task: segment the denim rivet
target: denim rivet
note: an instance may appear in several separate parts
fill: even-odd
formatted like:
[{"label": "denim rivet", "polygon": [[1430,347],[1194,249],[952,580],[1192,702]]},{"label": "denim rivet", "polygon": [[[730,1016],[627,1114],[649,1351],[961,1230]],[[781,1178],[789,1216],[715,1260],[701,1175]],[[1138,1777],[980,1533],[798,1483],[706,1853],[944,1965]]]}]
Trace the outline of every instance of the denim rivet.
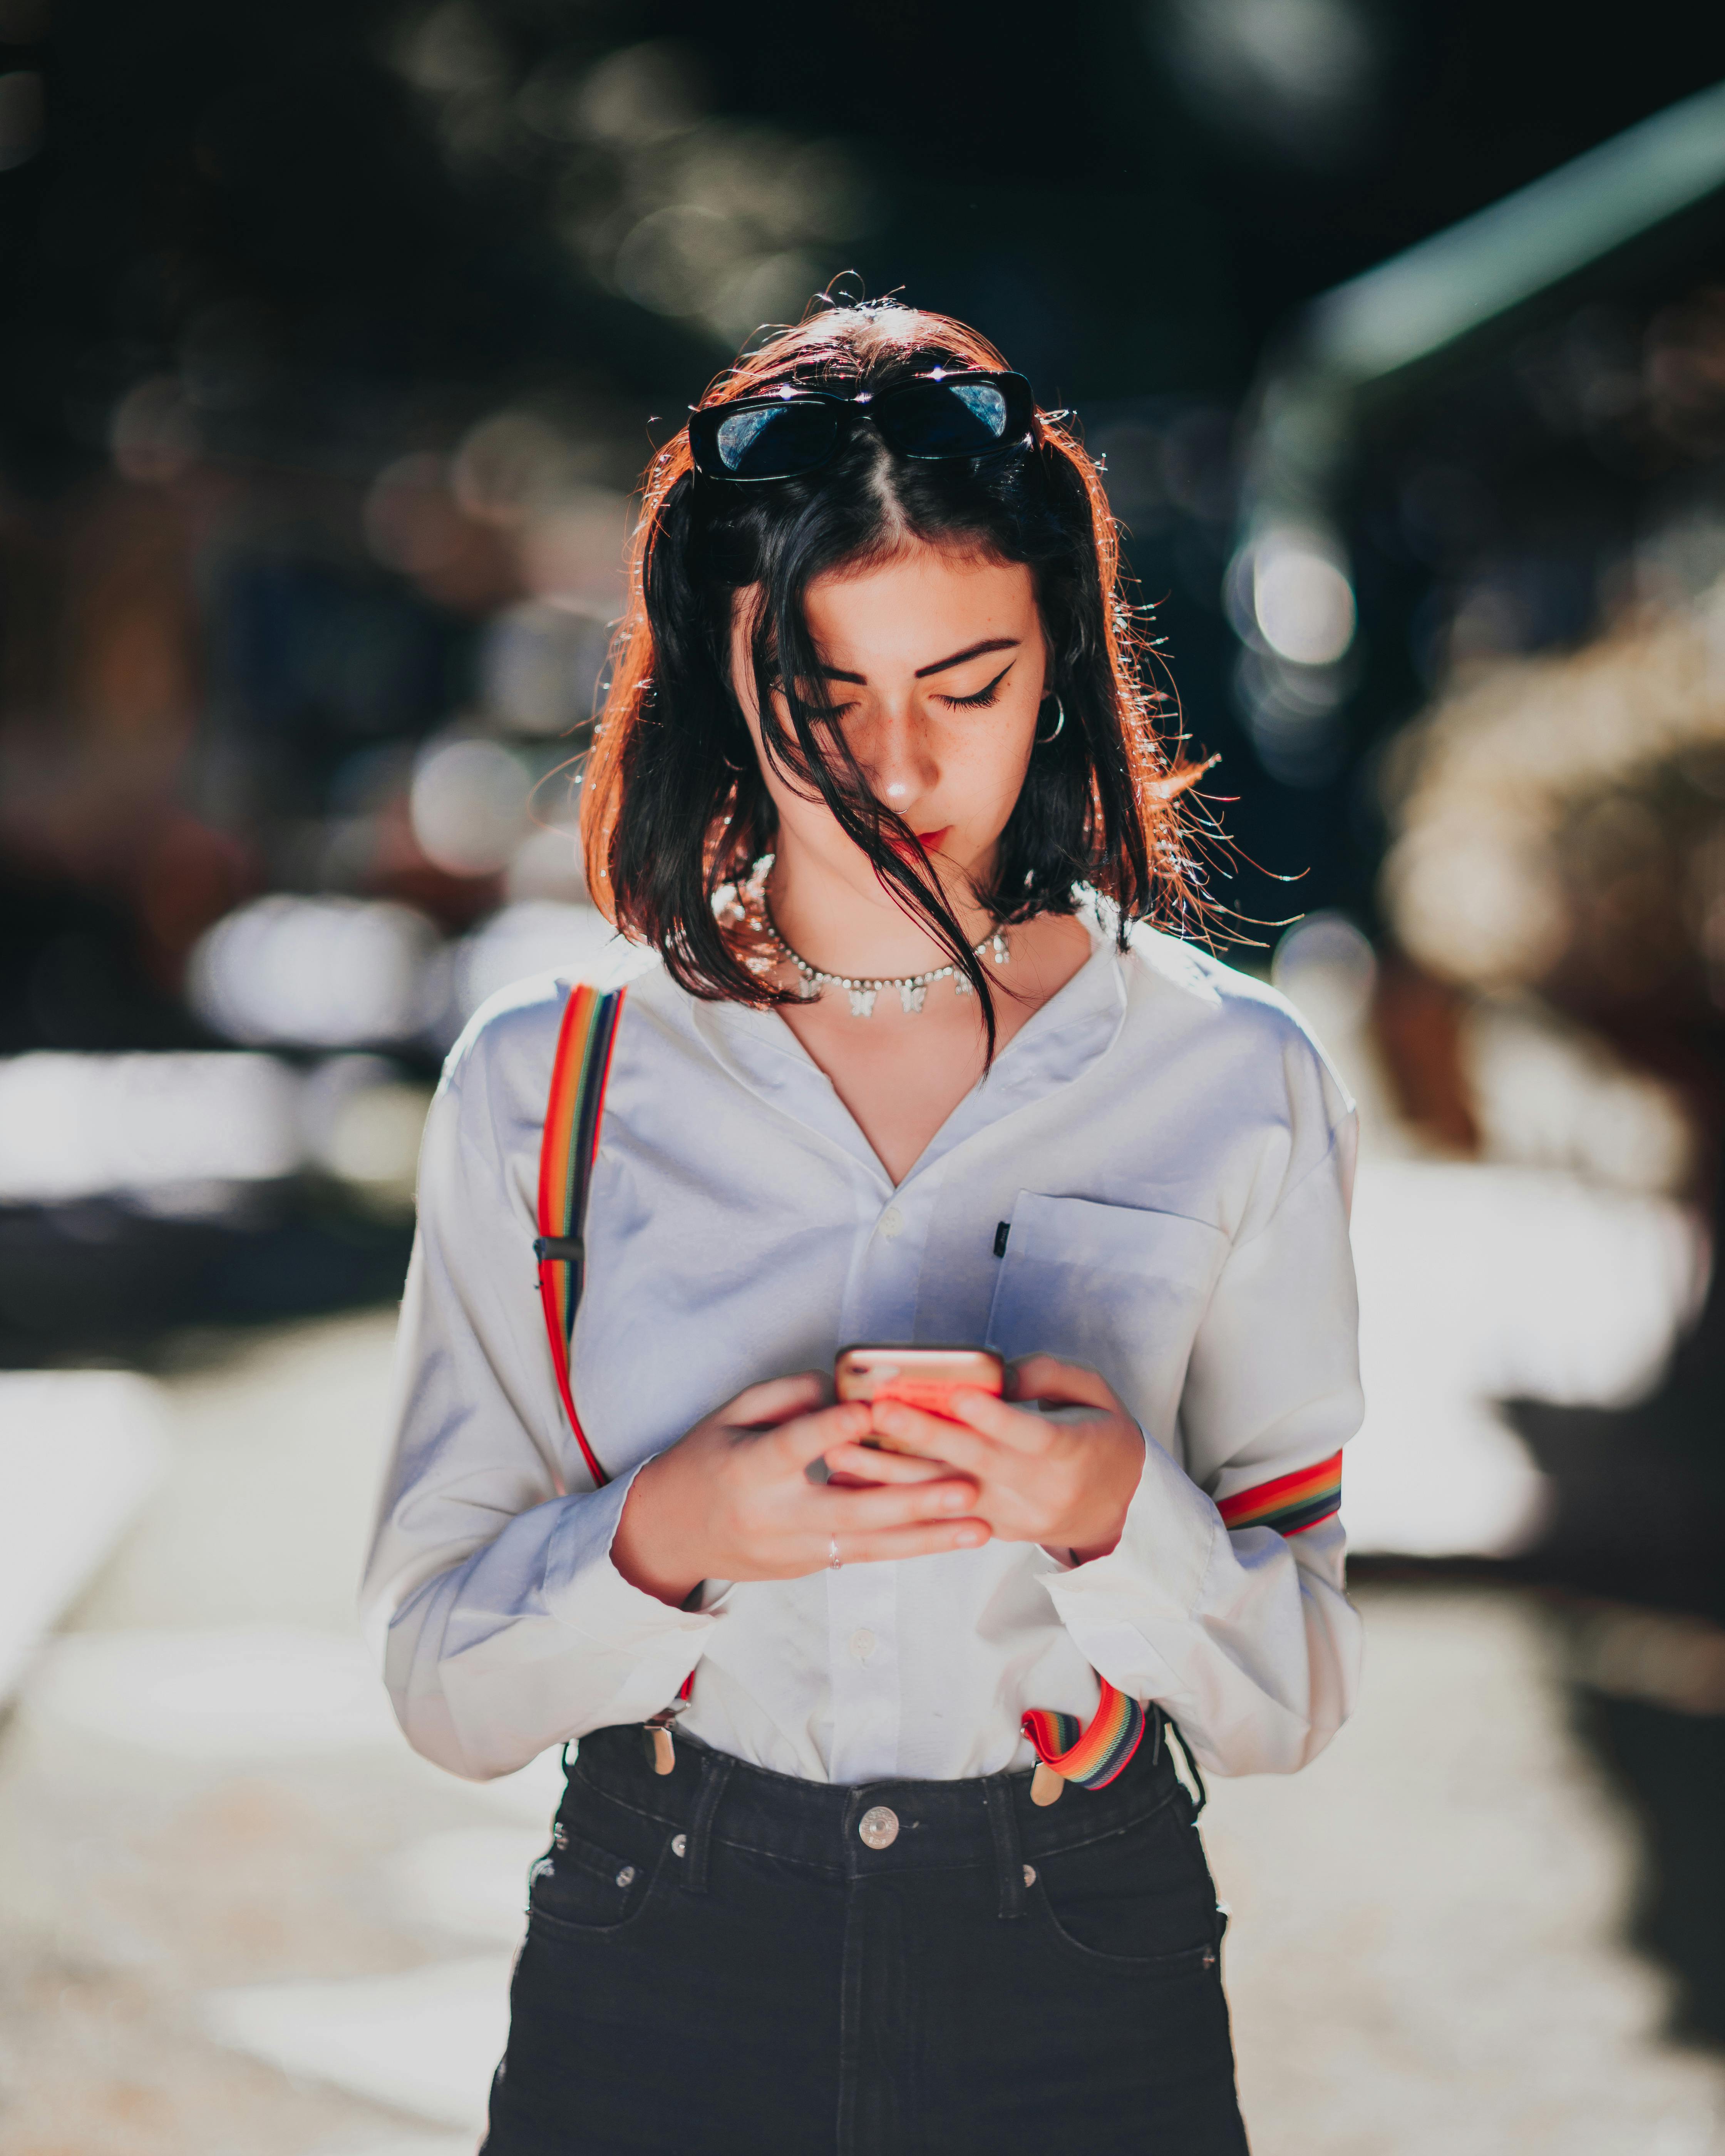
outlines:
[{"label": "denim rivet", "polygon": [[568,1836],[567,1829],[559,1822],[553,1827],[552,1837],[553,1846],[560,1851],[566,1850],[568,1845]]},{"label": "denim rivet", "polygon": [[679,1833],[672,1837],[671,1846],[672,1852],[679,1860],[685,1856],[687,1840],[685,1834]]},{"label": "denim rivet", "polygon": [[1036,1883],[1037,1873],[1034,1866],[1026,1863],[1023,1867],[1024,1883],[1027,1888],[1032,1887]]},{"label": "denim rivet", "polygon": [[630,1886],[636,1876],[636,1868],[631,1865],[624,1866],[617,1876],[616,1883],[619,1887],[625,1889]]}]

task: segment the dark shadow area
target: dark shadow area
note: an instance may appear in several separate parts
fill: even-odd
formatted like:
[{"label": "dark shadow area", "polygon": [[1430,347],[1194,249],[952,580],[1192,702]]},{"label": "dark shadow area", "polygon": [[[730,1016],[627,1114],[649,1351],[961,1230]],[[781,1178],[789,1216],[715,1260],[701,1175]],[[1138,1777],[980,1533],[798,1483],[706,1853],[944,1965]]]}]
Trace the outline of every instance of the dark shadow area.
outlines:
[{"label": "dark shadow area", "polygon": [[1680,1981],[1671,2028],[1679,2036],[1725,2045],[1725,1717],[1687,1714],[1577,1686],[1573,1693],[1575,1730],[1634,1811],[1640,1829],[1640,1871],[1630,1938],[1637,1947],[1669,1966]]},{"label": "dark shadow area", "polygon": [[412,1222],[371,1219],[313,1188],[291,1185],[253,1195],[236,1217],[178,1220],[143,1216],[109,1199],[59,1206],[0,1208],[0,1368],[37,1368],[69,1358],[149,1363],[168,1329],[194,1324],[249,1324],[394,1301],[400,1294],[412,1240]]}]

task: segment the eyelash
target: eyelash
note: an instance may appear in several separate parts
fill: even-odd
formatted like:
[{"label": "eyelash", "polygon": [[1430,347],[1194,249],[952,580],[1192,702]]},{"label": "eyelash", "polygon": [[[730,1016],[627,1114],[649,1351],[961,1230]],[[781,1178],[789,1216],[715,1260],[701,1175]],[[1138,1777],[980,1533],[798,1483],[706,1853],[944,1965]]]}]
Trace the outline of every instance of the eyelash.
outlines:
[{"label": "eyelash", "polygon": [[943,696],[938,700],[954,709],[983,709],[990,707],[998,701],[998,691],[1010,668],[1009,665],[981,690],[969,696],[957,697]]},{"label": "eyelash", "polygon": [[[954,710],[977,710],[990,708],[998,701],[999,690],[1011,667],[1011,662],[981,690],[968,696],[940,696],[937,700]],[[840,705],[834,708],[829,723],[839,723],[855,707],[852,705]],[[782,691],[783,683],[775,677],[770,685],[775,692]]]}]

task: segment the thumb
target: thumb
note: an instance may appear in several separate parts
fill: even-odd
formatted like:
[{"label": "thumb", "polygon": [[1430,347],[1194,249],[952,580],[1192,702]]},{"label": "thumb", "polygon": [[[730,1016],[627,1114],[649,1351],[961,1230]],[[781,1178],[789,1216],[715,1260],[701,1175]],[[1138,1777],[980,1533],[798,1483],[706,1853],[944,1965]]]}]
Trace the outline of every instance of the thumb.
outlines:
[{"label": "thumb", "polygon": [[725,1426],[755,1430],[780,1424],[819,1407],[828,1394],[831,1381],[824,1372],[807,1371],[748,1386],[724,1406],[717,1418]]},{"label": "thumb", "polygon": [[1046,1353],[1034,1353],[1018,1359],[1011,1367],[1010,1398],[1019,1402],[1044,1401],[1060,1404],[1082,1404],[1122,1413],[1116,1395],[1099,1373],[1083,1366],[1063,1362]]},{"label": "thumb", "polygon": [[854,1401],[814,1408],[783,1423],[774,1439],[783,1450],[788,1464],[801,1470],[839,1445],[856,1443],[869,1434],[871,1424],[870,1409],[867,1402]]}]

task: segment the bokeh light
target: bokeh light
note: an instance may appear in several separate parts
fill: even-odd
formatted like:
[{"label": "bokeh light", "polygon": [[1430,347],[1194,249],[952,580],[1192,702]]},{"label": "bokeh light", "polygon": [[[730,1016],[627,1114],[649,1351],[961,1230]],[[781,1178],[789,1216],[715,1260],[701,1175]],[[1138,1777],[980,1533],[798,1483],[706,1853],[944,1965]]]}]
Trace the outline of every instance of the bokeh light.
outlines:
[{"label": "bokeh light", "polygon": [[192,1211],[220,1206],[227,1183],[269,1181],[290,1173],[299,1162],[295,1078],[273,1058],[254,1055],[199,1054],[85,1055],[39,1051],[0,1060],[0,1202],[50,1204],[100,1193],[126,1194],[142,1203],[172,1207],[177,1193]]},{"label": "bokeh light", "polygon": [[229,914],[203,937],[191,956],[187,987],[193,1008],[214,1031],[237,1042],[336,1049],[411,1040],[426,1024],[429,963],[439,942],[434,924],[422,914],[398,902],[274,894]]}]

